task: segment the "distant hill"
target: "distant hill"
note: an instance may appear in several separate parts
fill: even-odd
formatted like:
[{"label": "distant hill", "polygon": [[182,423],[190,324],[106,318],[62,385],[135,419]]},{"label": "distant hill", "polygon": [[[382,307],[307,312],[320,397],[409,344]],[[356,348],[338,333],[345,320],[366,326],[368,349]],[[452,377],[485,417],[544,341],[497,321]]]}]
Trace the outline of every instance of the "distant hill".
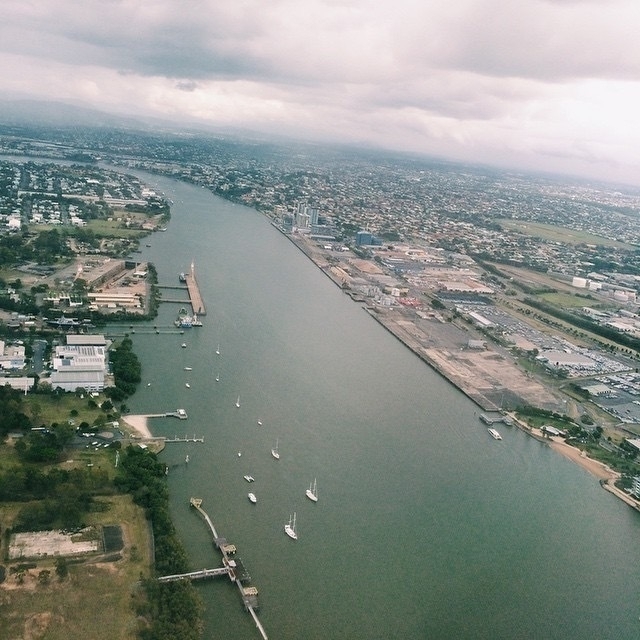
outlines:
[{"label": "distant hill", "polygon": [[58,102],[50,102],[27,100],[0,100],[0,124],[11,125],[22,125],[65,126],[147,129],[158,124],[167,124],[149,117],[140,118],[129,116],[120,116],[89,108],[81,107]]}]

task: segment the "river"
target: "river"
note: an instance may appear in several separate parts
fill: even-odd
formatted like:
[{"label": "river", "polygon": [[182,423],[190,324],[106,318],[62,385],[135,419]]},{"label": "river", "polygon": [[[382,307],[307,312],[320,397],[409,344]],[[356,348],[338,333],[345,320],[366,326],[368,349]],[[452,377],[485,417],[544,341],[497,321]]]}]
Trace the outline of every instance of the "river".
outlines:
[{"label": "river", "polygon": [[[139,174],[174,201],[168,232],[153,234],[139,257],[155,263],[160,283],[173,285],[193,260],[207,310],[203,327],[177,333],[136,330],[134,345],[143,367],[143,384],[128,402],[133,413],[157,413],[185,407],[189,420],[151,419],[153,435],[197,435],[206,438],[203,444],[169,444],[161,456],[171,468],[168,478],[172,514],[194,568],[220,566],[204,522],[188,507],[189,496],[199,496],[221,535],[235,544],[260,593],[260,618],[271,639],[511,639],[515,638],[636,640],[640,634],[640,515],[603,490],[588,473],[519,430],[500,426],[503,441],[494,441],[478,418],[479,409],[402,345],[347,297],[258,212],[217,198],[204,189],[161,177]],[[206,638],[231,640],[260,637],[233,586],[224,578],[197,586],[206,604]],[[154,326],[170,327],[180,305],[163,303]],[[290,540],[282,529],[295,511],[299,540]],[[317,478],[319,502],[307,500],[305,490]],[[257,505],[248,502],[247,491],[257,494]],[[281,459],[270,456],[277,440]],[[253,474],[256,482],[248,484],[242,475]]]}]

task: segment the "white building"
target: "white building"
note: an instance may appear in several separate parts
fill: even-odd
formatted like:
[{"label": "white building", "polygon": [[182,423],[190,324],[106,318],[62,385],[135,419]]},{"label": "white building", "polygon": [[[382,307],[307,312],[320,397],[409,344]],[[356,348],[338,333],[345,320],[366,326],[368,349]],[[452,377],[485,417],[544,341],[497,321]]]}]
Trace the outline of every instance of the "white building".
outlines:
[{"label": "white building", "polygon": [[5,345],[4,341],[0,340],[0,369],[7,369],[15,370],[24,368],[25,364],[25,350],[24,346],[15,344]]},{"label": "white building", "polygon": [[104,388],[104,384],[107,371],[106,341],[103,335],[68,335],[67,344],[56,347],[53,359],[53,371],[49,379],[50,384],[54,389],[59,387],[66,391],[74,391],[79,387],[87,390],[101,392]]}]

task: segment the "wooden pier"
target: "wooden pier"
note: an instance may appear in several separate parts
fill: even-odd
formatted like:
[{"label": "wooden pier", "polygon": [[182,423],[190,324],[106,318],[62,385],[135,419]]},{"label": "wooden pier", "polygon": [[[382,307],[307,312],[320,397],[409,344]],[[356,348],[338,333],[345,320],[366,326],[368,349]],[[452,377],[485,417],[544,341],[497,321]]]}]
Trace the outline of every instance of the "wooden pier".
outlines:
[{"label": "wooden pier", "polygon": [[202,316],[206,315],[206,309],[200,293],[198,285],[195,276],[195,267],[192,261],[190,272],[185,275],[185,281],[188,291],[193,312],[195,314]]}]

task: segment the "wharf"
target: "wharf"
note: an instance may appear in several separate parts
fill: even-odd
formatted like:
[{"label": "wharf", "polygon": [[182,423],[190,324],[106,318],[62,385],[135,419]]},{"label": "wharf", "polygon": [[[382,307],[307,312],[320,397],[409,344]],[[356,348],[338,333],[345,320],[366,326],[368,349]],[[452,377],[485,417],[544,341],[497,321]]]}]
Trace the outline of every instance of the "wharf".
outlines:
[{"label": "wharf", "polygon": [[202,316],[206,315],[206,309],[196,280],[194,263],[192,261],[190,272],[184,275],[184,280],[186,284],[189,295],[193,313]]}]

